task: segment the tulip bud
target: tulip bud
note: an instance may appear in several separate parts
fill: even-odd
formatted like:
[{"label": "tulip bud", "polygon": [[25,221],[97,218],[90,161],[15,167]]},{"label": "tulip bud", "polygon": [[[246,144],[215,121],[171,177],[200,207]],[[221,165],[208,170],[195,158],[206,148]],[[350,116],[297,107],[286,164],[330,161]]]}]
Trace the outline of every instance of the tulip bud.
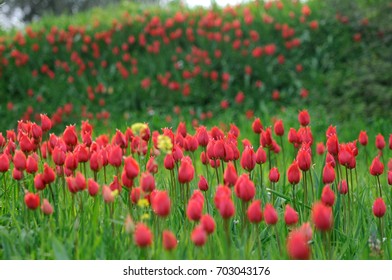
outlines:
[{"label": "tulip bud", "polygon": [[314,222],[316,228],[321,231],[328,231],[332,228],[333,222],[332,208],[327,206],[320,202],[317,202],[313,205],[312,210],[312,216],[313,224]]},{"label": "tulip bud", "polygon": [[134,240],[135,244],[139,247],[147,247],[151,245],[152,243],[152,238],[153,238],[152,234],[150,230],[146,225],[142,223],[138,223],[136,226],[134,234]]},{"label": "tulip bud", "polygon": [[247,210],[247,214],[248,220],[252,223],[259,223],[261,222],[263,217],[262,214],[261,205],[261,201],[259,200],[254,200],[249,206]]}]

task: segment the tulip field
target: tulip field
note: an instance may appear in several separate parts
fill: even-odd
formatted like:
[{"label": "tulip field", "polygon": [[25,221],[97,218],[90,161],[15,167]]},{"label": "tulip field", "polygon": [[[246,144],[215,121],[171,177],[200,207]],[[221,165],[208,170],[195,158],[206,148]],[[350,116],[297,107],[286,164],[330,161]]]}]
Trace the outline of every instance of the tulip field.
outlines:
[{"label": "tulip field", "polygon": [[[334,106],[345,102],[344,95],[332,91],[332,71],[346,67],[346,57],[352,59],[370,51],[370,42],[383,39],[366,18],[356,19],[340,14],[326,17],[319,1],[255,1],[235,7],[187,10],[183,7],[139,9],[132,6],[118,17],[105,19],[97,9],[92,17],[76,16],[74,23],[67,18],[49,18],[27,27],[22,31],[11,31],[0,36],[0,259],[147,259],[200,259],[345,260],[392,259],[392,127],[387,116],[364,114]],[[332,107],[324,107],[320,102],[330,95]],[[387,94],[380,107],[392,103],[392,96]],[[353,99],[345,101],[366,105],[368,101]],[[358,20],[357,29],[350,23]]]}]

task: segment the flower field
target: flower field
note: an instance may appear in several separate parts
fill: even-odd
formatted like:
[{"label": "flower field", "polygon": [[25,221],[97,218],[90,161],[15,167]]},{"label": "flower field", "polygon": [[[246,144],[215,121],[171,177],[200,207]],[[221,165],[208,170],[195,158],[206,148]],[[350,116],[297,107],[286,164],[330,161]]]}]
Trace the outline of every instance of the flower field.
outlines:
[{"label": "flower field", "polygon": [[[2,186],[1,203],[3,231],[1,246],[2,258],[72,258],[76,259],[169,258],[189,259],[210,258],[272,259],[391,258],[390,213],[387,209],[391,202],[392,160],[385,166],[387,150],[392,148],[392,136],[387,146],[381,133],[375,137],[375,144],[370,147],[367,132],[361,131],[357,139],[346,143],[340,142],[335,127],[330,126],[325,134],[326,142],[314,143],[308,111],[298,113],[299,126],[287,129],[281,119],[267,127],[257,117],[251,125],[254,135],[250,135],[254,141],[241,137],[241,130],[233,123],[225,131],[215,126],[208,130],[202,125],[192,132],[188,131],[186,124],[181,122],[175,130],[167,128],[151,131],[147,124],[135,123],[124,131],[117,130],[114,135],[95,135],[92,126],[84,121],[79,132],[72,124],[59,135],[50,133],[52,123],[46,115],[41,115],[42,123],[19,122],[17,131],[9,130],[5,138],[0,134]],[[4,235],[4,227],[8,227],[10,235]]]},{"label": "flower field", "polygon": [[[369,78],[364,95],[354,63],[384,46],[388,26],[383,30],[366,17],[335,14],[326,3],[317,1],[256,1],[236,7],[201,9],[188,9],[184,7],[146,8],[124,3],[109,16],[99,9],[72,17],[46,18],[19,31],[5,32],[0,38],[0,259],[315,259],[392,259],[392,130],[386,109],[392,100],[390,80],[376,71],[373,75],[381,80]],[[358,77],[358,86],[353,88],[348,79]],[[340,76],[345,79],[340,89]]]}]

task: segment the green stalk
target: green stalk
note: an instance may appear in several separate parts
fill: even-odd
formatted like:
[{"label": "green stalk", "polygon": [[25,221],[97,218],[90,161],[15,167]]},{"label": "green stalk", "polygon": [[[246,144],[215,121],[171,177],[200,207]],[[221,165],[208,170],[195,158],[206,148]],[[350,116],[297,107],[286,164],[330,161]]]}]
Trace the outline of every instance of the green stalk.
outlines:
[{"label": "green stalk", "polygon": [[224,219],[224,229],[226,238],[227,258],[229,261],[231,258],[231,241],[230,234],[229,223],[229,219]]}]

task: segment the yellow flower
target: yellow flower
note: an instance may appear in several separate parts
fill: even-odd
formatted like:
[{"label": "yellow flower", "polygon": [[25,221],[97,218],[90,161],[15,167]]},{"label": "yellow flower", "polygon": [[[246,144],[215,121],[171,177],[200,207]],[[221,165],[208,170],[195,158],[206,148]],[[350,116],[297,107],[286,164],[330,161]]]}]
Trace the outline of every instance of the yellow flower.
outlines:
[{"label": "yellow flower", "polygon": [[148,130],[148,125],[144,123],[134,123],[131,127],[132,132],[136,135],[137,135],[141,136],[140,135],[144,134],[144,132],[147,128]]},{"label": "yellow flower", "polygon": [[172,142],[170,138],[171,137],[169,137],[165,135],[159,135],[158,138],[158,143],[157,145],[159,149],[160,150],[167,154],[170,153],[171,153],[173,146]]},{"label": "yellow flower", "polygon": [[149,206],[149,203],[147,199],[139,199],[137,205],[142,208],[145,208]]},{"label": "yellow flower", "polygon": [[147,213],[146,213],[142,215],[141,218],[142,222],[144,220],[149,220],[150,219],[150,215]]}]

